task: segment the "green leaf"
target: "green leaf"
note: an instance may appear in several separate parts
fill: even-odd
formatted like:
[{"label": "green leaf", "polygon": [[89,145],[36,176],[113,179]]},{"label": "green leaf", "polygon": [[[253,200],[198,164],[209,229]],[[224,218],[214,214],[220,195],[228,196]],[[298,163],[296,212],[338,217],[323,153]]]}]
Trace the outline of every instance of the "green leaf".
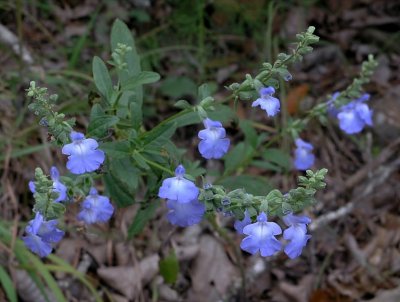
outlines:
[{"label": "green leaf", "polygon": [[247,192],[256,195],[266,195],[272,188],[271,184],[263,177],[256,176],[250,175],[239,175],[237,176],[230,176],[225,178],[218,182],[218,184],[223,185],[225,188],[230,189],[244,188]]},{"label": "green leaf", "polygon": [[119,118],[117,116],[113,116],[104,114],[99,104],[95,104],[92,108],[91,113],[91,117],[90,122],[88,128],[88,136],[94,136],[99,138],[105,136],[107,132],[107,130],[115,125],[119,122]]},{"label": "green leaf", "polygon": [[171,253],[159,262],[159,267],[161,276],[163,277],[166,283],[172,284],[176,282],[179,272],[179,264],[178,260],[174,251],[171,252]]},{"label": "green leaf", "polygon": [[173,99],[176,99],[183,96],[191,96],[195,97],[196,95],[197,87],[195,83],[190,78],[181,76],[183,77],[169,77],[161,83],[160,89],[163,94]]},{"label": "green leaf", "polygon": [[188,109],[192,107],[188,101],[184,100],[178,100],[174,105],[174,107],[181,109]]},{"label": "green leaf", "polygon": [[107,193],[111,198],[117,205],[119,207],[126,207],[133,204],[135,202],[134,197],[134,196],[129,193],[123,185],[119,181],[111,172],[104,174],[103,178]]},{"label": "green leaf", "polygon": [[227,153],[224,158],[225,166],[225,170],[224,174],[226,175],[236,170],[241,166],[244,161],[250,157],[253,152],[253,148],[247,145],[243,142],[242,142],[238,144]]},{"label": "green leaf", "polygon": [[128,230],[128,239],[130,239],[142,231],[145,225],[154,215],[156,210],[160,204],[160,200],[155,200],[148,203],[142,205],[140,209],[137,213],[132,224],[130,226]]},{"label": "green leaf", "polygon": [[159,81],[160,77],[159,73],[148,71],[142,71],[137,75],[133,77],[122,83],[122,90],[131,90],[141,85],[153,83]]},{"label": "green leaf", "polygon": [[[137,52],[133,36],[132,36],[131,32],[124,22],[118,19],[116,19],[112,26],[111,35],[111,48],[113,52],[117,47],[118,43],[124,44],[131,47],[133,49],[127,52],[125,56],[127,66],[127,70],[118,70],[118,74],[119,82],[122,83],[128,80],[128,79],[139,75],[141,71],[140,57]],[[143,90],[141,86],[137,86],[134,90],[136,94],[137,101],[140,106],[142,106],[143,98]]]},{"label": "green leaf", "polygon": [[260,211],[263,212],[268,213],[269,208],[269,204],[267,199],[265,198],[264,197],[261,201],[260,207]]},{"label": "green leaf", "polygon": [[142,124],[142,119],[143,117],[142,110],[141,106],[137,103],[135,102],[131,102],[130,105],[131,121],[132,125],[135,130],[139,130]]},{"label": "green leaf", "polygon": [[[118,100],[117,106],[113,106],[117,108],[117,113],[116,115],[121,119],[129,119],[130,117],[130,109],[129,109],[132,103],[135,103],[136,94],[132,91],[123,91]],[[113,99],[113,104],[115,104],[115,103]]]},{"label": "green leaf", "polygon": [[202,100],[210,96],[211,96],[212,93],[211,88],[213,88],[208,85],[210,84],[205,83],[200,86],[199,85],[198,92],[198,99],[201,100]]},{"label": "green leaf", "polygon": [[213,111],[209,112],[208,113],[208,114],[211,119],[220,121],[223,123],[224,123],[228,122],[236,117],[236,113],[232,110],[232,108],[226,105],[218,104],[214,105],[215,109]]},{"label": "green leaf", "polygon": [[93,77],[96,87],[100,93],[100,94],[104,96],[108,102],[110,102],[110,98],[113,91],[113,87],[110,75],[109,76],[108,70],[105,64],[102,60],[102,59],[96,56],[93,58],[92,67]]},{"label": "green leaf", "polygon": [[258,139],[258,135],[256,131],[252,125],[250,121],[246,120],[240,120],[239,125],[244,134],[245,134],[245,138],[249,145],[250,145],[255,149],[257,146]]},{"label": "green leaf", "polygon": [[64,212],[65,214],[66,209],[65,204],[53,202],[49,204],[45,212],[44,211],[45,215],[44,215],[47,220],[58,219],[63,216]]},{"label": "green leaf", "polygon": [[138,170],[130,158],[124,158],[122,159],[116,159],[110,160],[108,166],[114,178],[116,178],[125,190],[127,190],[130,195],[134,196],[138,187],[139,183],[140,170]]},{"label": "green leaf", "polygon": [[[277,165],[283,169],[283,171],[288,171],[290,170],[291,162],[291,157],[286,153],[279,149],[275,148],[269,148],[268,150],[267,148],[263,154],[263,158],[267,161],[273,163]],[[277,171],[280,172],[282,171]]]},{"label": "green leaf", "polygon": [[266,197],[267,200],[270,205],[275,204],[281,204],[283,201],[283,196],[281,192],[279,190],[275,189],[271,191],[270,191]]},{"label": "green leaf", "polygon": [[4,266],[0,266],[0,282],[9,301],[12,302],[17,302],[17,295],[15,290],[14,285],[10,277],[7,272],[3,267]]},{"label": "green leaf", "polygon": [[121,158],[128,157],[130,156],[132,152],[131,151],[130,146],[128,141],[114,141],[112,142],[107,142],[103,143],[100,145],[99,149],[103,150],[109,157],[114,158]]},{"label": "green leaf", "polygon": [[145,170],[150,170],[150,166],[146,163],[146,159],[138,152],[134,152],[132,155],[132,157],[138,165],[141,168]]},{"label": "green leaf", "polygon": [[251,163],[251,165],[265,170],[274,171],[280,173],[282,173],[282,167],[279,166],[273,163],[265,161],[266,160],[253,160]]},{"label": "green leaf", "polygon": [[172,123],[167,123],[159,127],[157,126],[151,130],[145,133],[141,136],[141,141],[142,141],[144,145],[146,145],[153,142],[157,140],[164,139],[164,140],[168,139],[175,133],[176,129],[176,123],[174,122],[170,122]]}]

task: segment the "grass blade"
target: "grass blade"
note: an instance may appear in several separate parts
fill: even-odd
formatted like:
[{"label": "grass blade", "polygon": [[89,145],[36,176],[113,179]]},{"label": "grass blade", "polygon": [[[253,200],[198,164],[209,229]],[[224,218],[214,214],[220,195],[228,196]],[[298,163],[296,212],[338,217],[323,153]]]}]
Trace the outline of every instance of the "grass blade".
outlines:
[{"label": "grass blade", "polygon": [[1,266],[0,267],[0,283],[1,283],[7,297],[10,302],[17,302],[17,295],[12,281],[6,270]]}]

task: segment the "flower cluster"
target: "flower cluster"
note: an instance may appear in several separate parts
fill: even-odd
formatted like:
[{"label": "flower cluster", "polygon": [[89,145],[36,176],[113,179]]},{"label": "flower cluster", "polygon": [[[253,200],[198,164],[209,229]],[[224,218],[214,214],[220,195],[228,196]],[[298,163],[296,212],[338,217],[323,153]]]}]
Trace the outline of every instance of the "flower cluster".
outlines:
[{"label": "flower cluster", "polygon": [[[258,252],[264,257],[273,255],[282,249],[282,244],[275,236],[282,234],[282,229],[277,223],[268,221],[267,216],[263,211],[257,217],[257,222],[252,223],[250,216],[246,214],[244,220],[235,222],[235,229],[241,234],[248,235],[241,241],[241,249],[254,255]],[[307,232],[306,225],[312,221],[307,216],[296,216],[291,213],[283,217],[283,221],[288,227],[283,233],[283,238],[288,241],[283,251],[292,259],[298,257],[301,253],[303,248],[311,237]]]},{"label": "flower cluster", "polygon": [[45,221],[43,216],[39,213],[36,213],[35,218],[31,220],[25,228],[26,236],[22,237],[22,239],[27,247],[33,252],[41,257],[45,257],[51,253],[54,244],[60,241],[64,237],[64,232],[57,228],[58,220]]},{"label": "flower cluster", "polygon": [[[71,143],[65,144],[62,149],[62,153],[68,155],[68,160],[66,166],[69,171],[74,174],[81,174],[96,171],[105,160],[105,155],[103,151],[97,149],[98,145],[97,140],[90,138],[86,139],[82,133],[72,131],[70,134]],[[57,219],[46,221],[47,210],[40,211],[36,211],[35,219],[31,220],[25,230],[27,235],[22,238],[28,248],[41,257],[47,256],[52,250],[54,244],[62,239],[64,232],[56,228],[58,221]],[[108,197],[99,195],[96,189],[92,187],[88,195],[81,204],[81,210],[76,217],[87,224],[101,223],[107,222],[112,216],[114,209]],[[52,182],[52,186],[48,188],[57,194],[53,199],[52,194],[44,199],[40,199],[40,204],[54,205],[68,200],[67,187],[60,179],[60,175],[57,167],[52,167],[50,175]],[[29,181],[29,188],[34,195],[37,189],[34,181]],[[47,180],[41,184],[46,188]],[[40,209],[48,209],[49,207],[45,205]],[[35,199],[41,196],[35,195]],[[47,192],[47,188],[43,191],[43,192]]]},{"label": "flower cluster", "polygon": [[[103,100],[92,108],[88,133],[97,137],[106,137],[107,131],[114,127],[115,137],[102,145],[108,156],[105,179],[107,191],[113,192],[127,204],[124,197],[136,192],[141,176],[148,178],[146,197],[158,190],[158,197],[165,199],[168,210],[167,219],[172,224],[185,227],[199,223],[207,211],[223,212],[225,216],[236,216],[234,227],[238,233],[245,235],[240,245],[243,250],[253,254],[259,253],[263,256],[271,256],[282,250],[292,259],[298,257],[311,237],[307,232],[307,225],[311,222],[310,218],[293,214],[314,203],[316,191],[325,187],[324,179],[327,169],[315,172],[307,170],[314,165],[315,157],[312,144],[299,138],[301,132],[311,118],[317,117],[324,122],[326,105],[331,115],[338,119],[340,128],[347,133],[358,133],[367,125],[372,125],[372,112],[366,103],[369,97],[365,95],[344,105],[341,101],[361,93],[361,87],[371,75],[374,58],[369,58],[370,65],[363,65],[361,76],[342,94],[335,94],[329,104],[316,105],[304,119],[290,120],[287,127],[274,136],[270,143],[284,134],[290,133],[295,143],[293,166],[298,170],[305,171],[306,176],[299,176],[299,186],[284,195],[278,190],[272,190],[265,196],[255,196],[240,188],[227,192],[222,185],[206,185],[199,189],[182,165],[178,165],[173,176],[163,180],[160,188],[155,188],[161,171],[171,172],[165,166],[167,161],[164,150],[169,154],[176,150],[179,156],[181,151],[165,143],[175,131],[175,119],[197,112],[205,127],[198,132],[198,151],[204,159],[222,159],[230,148],[230,141],[221,121],[208,118],[208,111],[213,108],[209,89],[204,84],[198,88],[199,103],[194,107],[184,100],[179,101],[175,106],[185,109],[147,132],[143,126],[142,95],[135,92],[144,83],[150,83],[159,76],[152,72],[148,79],[139,83],[125,79],[125,74],[143,76],[127,59],[134,47],[117,42],[117,47],[113,51],[111,64],[124,73],[115,72],[119,85],[113,85],[114,77],[110,77],[103,61],[97,57],[93,62],[94,82]],[[35,218],[31,220],[25,230],[27,234],[22,238],[28,248],[41,257],[48,255],[55,244],[62,239],[64,232],[57,228],[58,220],[66,210],[64,202],[75,199],[82,200],[77,219],[87,224],[108,222],[115,210],[108,196],[100,195],[94,186],[94,172],[101,168],[105,160],[105,154],[95,139],[73,130],[75,119],[65,120],[65,115],[52,111],[58,96],[47,96],[46,89],[36,87],[33,81],[27,93],[36,100],[28,107],[41,118],[40,123],[48,129],[52,141],[62,147],[62,153],[68,156],[66,167],[72,176],[65,176],[60,179],[60,174],[54,166],[51,170],[51,181],[39,167],[35,172],[35,182],[30,182],[29,186],[35,197]],[[265,62],[257,76],[246,75],[246,79],[241,83],[234,83],[228,86],[235,101],[252,98],[252,107],[259,106],[270,117],[276,117],[281,108],[280,100],[274,96],[279,85],[278,78],[288,81],[292,79],[287,64],[296,62],[313,49],[309,46],[320,39],[314,33],[315,27],[309,27],[307,31],[297,35],[297,45],[290,54],[280,53],[273,64]],[[243,129],[247,141],[253,148],[249,156],[247,150],[237,148],[226,159],[240,158],[242,151],[244,161],[236,168],[227,170],[222,177],[229,176],[229,172],[242,169],[253,158],[263,156],[257,149],[267,147],[262,145],[267,136],[257,137],[257,132],[251,128]],[[111,33],[119,33],[111,39],[120,42],[120,34],[126,32],[125,24],[117,20]],[[118,97],[127,92],[136,94],[135,102],[118,102]],[[288,227],[283,230],[277,223],[267,220],[276,217],[282,217],[283,223]],[[132,174],[140,169],[140,176],[124,173],[113,173],[125,168]],[[135,179],[133,183],[125,181],[128,175]],[[96,69],[102,72],[101,78],[96,73]],[[276,237],[283,234],[282,239]]]},{"label": "flower cluster", "polygon": [[[206,209],[203,196],[199,202],[199,190],[193,182],[185,178],[185,168],[180,164],[175,171],[175,177],[168,178],[163,181],[158,193],[159,197],[167,200],[166,204],[169,211],[166,217],[170,223],[178,226],[185,227],[199,223],[204,215]],[[234,226],[238,233],[248,235],[241,243],[241,248],[253,254],[259,251],[262,256],[270,256],[282,249],[282,245],[275,237],[283,232],[277,223],[267,221],[267,216],[263,211],[257,218],[257,222],[253,224],[248,210],[246,210],[242,221],[237,220]],[[202,120],[205,128],[197,133],[200,140],[198,147],[200,154],[207,159],[219,159],[229,150],[230,142],[220,121],[215,121],[208,118]],[[291,214],[285,216],[284,221],[289,227],[284,233],[284,239],[289,241],[284,250],[289,257],[294,258],[300,254],[310,236],[306,234],[305,226],[308,222]],[[275,92],[274,87],[266,87],[259,90],[260,98],[253,102],[252,107],[259,106],[266,111],[268,116],[274,116],[280,111],[280,100],[272,96]],[[314,164],[315,157],[312,153],[313,146],[299,138],[295,142],[297,147],[295,151],[294,166],[300,170],[305,170]],[[230,200],[227,196],[220,199],[221,209],[229,208]],[[233,212],[223,210],[224,214],[233,214]],[[206,191],[210,186],[205,186]]]}]

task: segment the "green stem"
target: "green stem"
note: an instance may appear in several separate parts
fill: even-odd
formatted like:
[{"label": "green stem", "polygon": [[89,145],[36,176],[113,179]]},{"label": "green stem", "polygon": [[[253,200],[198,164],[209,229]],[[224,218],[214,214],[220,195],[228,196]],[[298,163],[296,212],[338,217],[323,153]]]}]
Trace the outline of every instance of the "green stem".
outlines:
[{"label": "green stem", "polygon": [[155,131],[159,128],[161,128],[166,124],[172,121],[177,118],[186,114],[193,111],[193,109],[185,109],[173,115],[166,119],[161,122],[150,131]]},{"label": "green stem", "polygon": [[143,157],[145,161],[145,162],[154,167],[158,169],[166,172],[172,175],[176,174],[172,171],[151,160],[150,160],[143,156]]}]

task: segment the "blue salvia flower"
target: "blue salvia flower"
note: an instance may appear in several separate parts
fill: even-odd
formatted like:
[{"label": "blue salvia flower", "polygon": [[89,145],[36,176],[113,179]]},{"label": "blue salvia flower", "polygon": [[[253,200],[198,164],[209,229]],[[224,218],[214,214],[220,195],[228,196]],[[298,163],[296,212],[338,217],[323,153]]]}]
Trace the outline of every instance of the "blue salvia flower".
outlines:
[{"label": "blue salvia flower", "polygon": [[36,187],[34,181],[29,181],[28,185],[30,190],[33,194],[36,192]]},{"label": "blue salvia flower", "polygon": [[315,158],[314,154],[312,154],[313,146],[310,144],[299,138],[295,140],[296,147],[295,152],[294,164],[296,169],[301,170],[306,170],[308,169],[314,164]]},{"label": "blue salvia flower", "polygon": [[161,199],[162,198],[170,200],[174,200],[181,203],[187,203],[198,198],[199,190],[193,182],[184,178],[185,168],[180,164],[175,171],[175,177],[168,178],[163,181],[162,185],[159,190],[158,195]]},{"label": "blue salvia flower", "polygon": [[67,168],[71,173],[76,174],[82,174],[88,172],[92,172],[98,169],[105,159],[105,155],[103,151],[97,149],[98,145],[97,141],[91,138],[85,139],[85,136],[81,133],[72,131],[70,136],[72,143],[65,145],[62,149],[62,153],[68,156]]},{"label": "blue salvia flower", "polygon": [[312,236],[307,234],[307,229],[306,225],[310,223],[311,219],[306,216],[296,216],[291,213],[283,217],[284,223],[290,227],[286,229],[283,234],[283,239],[291,241],[284,247],[284,252],[292,259],[298,257],[301,253],[303,248],[307,243],[307,242]]},{"label": "blue salvia flower", "polygon": [[83,220],[86,224],[101,223],[107,222],[111,217],[114,211],[114,209],[110,202],[108,197],[99,195],[96,189],[92,187],[90,190],[89,194],[81,204],[81,210],[78,214],[78,219]]},{"label": "blue salvia flower", "polygon": [[257,218],[257,222],[249,225],[245,226],[242,233],[249,236],[243,239],[240,245],[241,249],[255,255],[259,250],[262,257],[270,256],[281,250],[282,246],[280,242],[274,236],[281,234],[282,231],[279,225],[273,222],[267,222],[267,215],[262,211]]},{"label": "blue salvia flower", "polygon": [[207,159],[219,159],[228,151],[230,144],[229,138],[226,138],[226,130],[222,127],[222,123],[218,121],[214,121],[208,118],[203,120],[204,127],[207,128],[198,132],[198,136],[201,140],[198,146],[198,149],[202,156]]},{"label": "blue salvia flower", "polygon": [[51,169],[50,175],[52,180],[53,180],[53,191],[54,191],[60,194],[59,195],[58,198],[53,202],[58,202],[65,201],[67,198],[67,188],[64,184],[60,182],[59,177],[60,177],[59,172],[57,168],[53,166]]},{"label": "blue salvia flower", "polygon": [[340,109],[336,108],[335,104],[334,104],[337,98],[340,94],[340,92],[334,92],[332,95],[331,99],[327,101],[327,113],[332,117],[337,117],[338,112],[339,114],[339,110]]},{"label": "blue salvia flower", "polygon": [[190,226],[199,223],[202,219],[204,215],[206,209],[204,204],[200,202],[196,199],[185,203],[179,202],[175,200],[167,200],[167,207],[170,209],[167,215],[167,219],[171,224],[183,227]]},{"label": "blue salvia flower", "polygon": [[[59,177],[59,172],[57,168],[53,166],[51,169],[51,175],[50,173],[51,178],[53,181],[53,191],[58,193],[59,194],[58,198],[53,201],[55,202],[59,202],[67,200],[67,188],[64,184],[60,182]],[[34,193],[36,192],[36,189],[34,181],[30,181],[28,185],[31,192]]]},{"label": "blue salvia flower", "polygon": [[45,221],[43,216],[39,212],[35,214],[35,218],[31,220],[25,228],[26,236],[22,237],[22,239],[27,247],[33,252],[41,257],[45,257],[51,253],[54,244],[60,241],[65,233],[57,228],[58,220]]},{"label": "blue salvia flower", "polygon": [[342,130],[348,134],[352,134],[361,132],[366,125],[372,126],[372,116],[373,112],[365,102],[370,98],[369,94],[364,94],[358,99],[354,100],[346,105],[342,106],[339,110],[340,111],[337,116],[339,122],[339,126]]},{"label": "blue salvia flower", "polygon": [[247,210],[246,210],[244,214],[245,214],[243,220],[236,220],[234,224],[234,227],[236,231],[240,234],[243,234],[243,229],[252,222],[252,221],[249,214]]},{"label": "blue salvia flower", "polygon": [[252,103],[252,107],[260,106],[263,110],[265,110],[268,116],[268,117],[272,117],[276,115],[280,110],[280,103],[279,99],[272,96],[275,92],[275,90],[273,87],[269,86],[270,87],[261,88],[259,92],[260,96],[257,100]]}]

